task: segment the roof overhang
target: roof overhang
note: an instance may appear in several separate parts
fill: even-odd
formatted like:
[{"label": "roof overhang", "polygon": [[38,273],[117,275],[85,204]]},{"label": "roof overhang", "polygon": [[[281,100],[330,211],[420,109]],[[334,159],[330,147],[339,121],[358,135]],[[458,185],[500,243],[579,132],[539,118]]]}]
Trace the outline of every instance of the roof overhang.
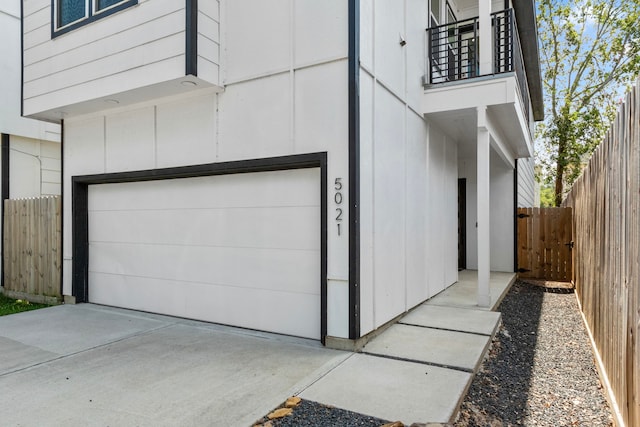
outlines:
[{"label": "roof overhang", "polygon": [[534,119],[539,121],[544,119],[544,108],[542,82],[539,57],[537,25],[535,0],[516,0],[513,3],[520,40],[530,94],[533,111]]}]

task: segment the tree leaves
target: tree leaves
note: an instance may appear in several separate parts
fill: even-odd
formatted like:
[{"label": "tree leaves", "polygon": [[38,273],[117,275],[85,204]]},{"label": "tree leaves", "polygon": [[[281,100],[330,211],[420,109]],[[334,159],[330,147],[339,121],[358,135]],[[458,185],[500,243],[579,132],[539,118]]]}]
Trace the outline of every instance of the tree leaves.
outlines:
[{"label": "tree leaves", "polygon": [[640,71],[640,0],[538,0],[538,17],[543,81],[545,92],[546,119],[537,129],[538,143],[537,152],[542,169],[541,181],[548,183],[555,182],[556,204],[560,203],[565,191],[577,178],[588,158],[603,137],[615,115],[622,91]]}]

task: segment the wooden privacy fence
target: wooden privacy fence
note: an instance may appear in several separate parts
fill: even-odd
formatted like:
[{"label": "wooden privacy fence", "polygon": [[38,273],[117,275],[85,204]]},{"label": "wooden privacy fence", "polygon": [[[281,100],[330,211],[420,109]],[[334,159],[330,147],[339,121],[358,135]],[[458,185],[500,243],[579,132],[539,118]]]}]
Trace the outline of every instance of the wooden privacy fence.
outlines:
[{"label": "wooden privacy fence", "polygon": [[28,199],[5,200],[4,205],[5,220],[3,233],[4,245],[4,290],[25,294],[60,298],[61,244],[61,201],[60,196]]},{"label": "wooden privacy fence", "polygon": [[601,360],[599,364],[600,371],[610,384],[610,396],[619,421],[627,426],[640,426],[640,276],[639,272],[640,242],[640,79],[633,91],[629,93],[605,139],[594,153],[588,166],[572,188],[563,205],[574,208],[574,227],[575,245],[574,252],[576,292],[596,348]]},{"label": "wooden privacy fence", "polygon": [[567,282],[572,281],[572,212],[571,208],[517,208],[517,250],[518,274],[520,278],[528,278]]}]

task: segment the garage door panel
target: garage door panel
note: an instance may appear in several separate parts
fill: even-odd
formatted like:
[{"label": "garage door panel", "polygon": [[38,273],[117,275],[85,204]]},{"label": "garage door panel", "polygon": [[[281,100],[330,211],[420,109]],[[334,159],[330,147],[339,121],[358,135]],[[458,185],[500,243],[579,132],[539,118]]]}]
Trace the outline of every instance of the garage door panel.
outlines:
[{"label": "garage door panel", "polygon": [[104,184],[90,188],[88,204],[89,210],[112,210],[163,209],[178,206],[185,209],[198,208],[256,207],[281,206],[301,206],[318,205],[320,190],[318,183],[320,174],[318,169],[302,169],[298,170],[252,173],[167,180],[126,183],[126,187],[121,184]]},{"label": "garage door panel", "polygon": [[[309,227],[309,224],[320,224],[319,206],[300,207],[209,209],[139,210],[131,211],[93,211],[90,220],[91,240],[96,242],[165,244],[176,245],[190,244],[204,246],[218,246],[305,249],[310,250],[319,248],[320,242],[318,227]],[[161,233],[157,232],[159,228],[168,228]]]},{"label": "garage door panel", "polygon": [[[136,277],[122,277],[98,273],[90,273],[89,279],[96,288],[91,291],[104,304],[151,312],[160,312],[170,315],[185,317],[185,313],[189,313],[189,318],[204,319],[214,322],[254,329],[277,331],[281,333],[320,339],[320,296],[294,295],[287,293],[250,289],[218,287],[204,284]],[[230,300],[238,302],[237,304],[229,304]]]},{"label": "garage door panel", "polygon": [[298,251],[270,249],[204,247],[152,245],[91,243],[90,248],[90,258],[89,271],[111,274],[206,283],[228,286],[269,289],[283,291],[319,294],[318,280],[320,273],[317,260],[320,256],[319,251]]},{"label": "garage door panel", "polygon": [[319,168],[141,182],[90,185],[88,193],[89,249],[89,301],[104,304],[314,338],[320,336],[321,256],[320,170]]}]

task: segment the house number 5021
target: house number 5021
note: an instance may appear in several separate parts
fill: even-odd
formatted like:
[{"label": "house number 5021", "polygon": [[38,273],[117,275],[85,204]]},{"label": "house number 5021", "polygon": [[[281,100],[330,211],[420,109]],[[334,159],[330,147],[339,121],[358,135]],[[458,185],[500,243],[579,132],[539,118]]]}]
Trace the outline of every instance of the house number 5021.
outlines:
[{"label": "house number 5021", "polygon": [[342,178],[335,178],[334,187],[335,192],[334,195],[334,201],[336,205],[336,210],[335,208],[336,214],[335,218],[337,229],[337,233],[339,237],[341,234],[341,223],[343,220],[342,216],[343,214],[343,210],[341,206],[343,202],[343,198],[342,189],[343,189]]}]

